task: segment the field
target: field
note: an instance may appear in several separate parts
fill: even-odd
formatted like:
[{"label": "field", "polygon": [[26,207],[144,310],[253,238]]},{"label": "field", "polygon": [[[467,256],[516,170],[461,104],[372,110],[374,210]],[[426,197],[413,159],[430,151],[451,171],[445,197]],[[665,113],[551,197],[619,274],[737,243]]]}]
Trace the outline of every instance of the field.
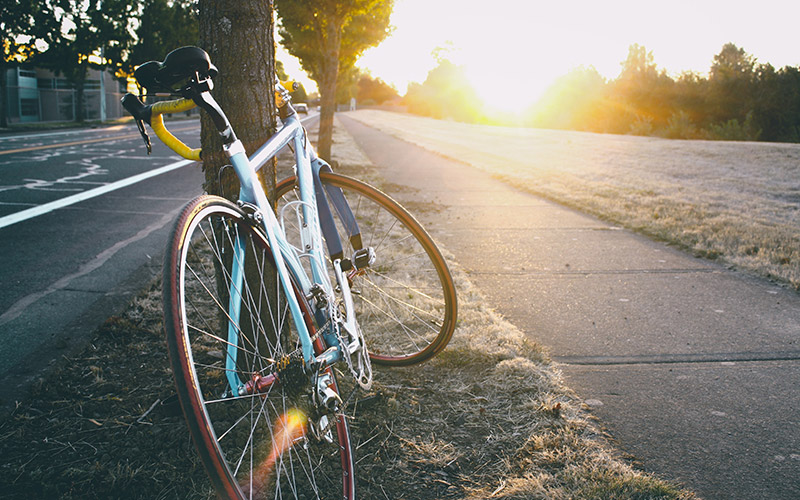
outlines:
[{"label": "field", "polygon": [[471,125],[374,110],[361,110],[348,115],[369,125],[430,150],[487,171],[520,188],[676,245],[695,253],[800,289],[800,145],[744,142],[691,141],[559,131]]},{"label": "field", "polygon": [[[551,363],[546,350],[486,306],[487,301],[449,257],[459,295],[459,323],[449,347],[432,361],[415,368],[377,369],[374,391],[362,395],[352,427],[357,456],[359,498],[371,499],[506,499],[539,498],[565,499],[694,498],[692,493],[637,470],[612,444],[584,404],[563,384],[558,368]],[[35,385],[29,397],[0,422],[0,483],[0,498],[207,498],[212,495],[175,400],[161,322],[160,283],[156,280],[133,301],[127,310],[108,319],[82,354],[62,361]],[[339,170],[379,184],[365,158],[340,129],[335,139]]]}]

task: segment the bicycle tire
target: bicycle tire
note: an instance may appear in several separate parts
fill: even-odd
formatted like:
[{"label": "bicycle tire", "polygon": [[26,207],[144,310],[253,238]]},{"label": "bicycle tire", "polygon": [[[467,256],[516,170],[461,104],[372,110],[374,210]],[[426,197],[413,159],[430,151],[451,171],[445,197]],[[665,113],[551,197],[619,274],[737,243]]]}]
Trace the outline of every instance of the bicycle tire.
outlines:
[{"label": "bicycle tire", "polygon": [[[455,287],[447,264],[435,243],[418,221],[401,205],[383,192],[363,182],[344,175],[322,172],[319,177],[326,188],[333,187],[342,189],[359,225],[364,246],[372,246],[376,252],[376,263],[354,274],[350,273],[357,320],[364,334],[372,361],[378,364],[394,366],[408,366],[430,359],[447,345],[455,328],[457,316],[457,301]],[[288,177],[277,184],[276,191],[279,215],[286,204],[298,200],[297,177]],[[294,218],[283,216],[285,231],[290,242],[299,244],[299,227]],[[337,226],[347,259],[352,259],[354,250],[342,224],[338,218]]]},{"label": "bicycle tire", "polygon": [[[243,397],[229,396],[227,372],[234,371],[242,382],[256,373],[274,372],[277,360],[288,360],[299,348],[298,340],[282,290],[275,280],[273,259],[265,236],[236,205],[220,197],[203,195],[188,203],[177,219],[168,245],[163,272],[163,291],[164,321],[170,358],[178,395],[191,435],[211,481],[221,498],[355,498],[354,462],[347,419],[342,415],[331,416],[330,443],[310,437],[308,415],[314,414],[302,382],[308,376],[296,377],[299,382],[274,384],[267,392]],[[233,243],[238,236],[244,237],[247,267],[241,289],[242,315],[239,322],[235,371],[225,368],[228,344],[228,297]],[[293,282],[294,293],[300,301],[305,321],[313,333],[307,301]],[[321,353],[325,346],[317,338],[314,351]],[[331,387],[338,391],[334,378]]]}]

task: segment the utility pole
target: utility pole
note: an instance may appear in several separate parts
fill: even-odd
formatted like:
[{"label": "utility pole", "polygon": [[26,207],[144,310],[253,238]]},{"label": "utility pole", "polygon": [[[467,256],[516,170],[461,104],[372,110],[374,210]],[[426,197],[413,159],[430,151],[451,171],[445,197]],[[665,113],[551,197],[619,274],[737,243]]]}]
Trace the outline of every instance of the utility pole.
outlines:
[{"label": "utility pole", "polygon": [[[100,121],[105,122],[107,118],[106,106],[105,83],[105,69],[101,64],[100,71]],[[104,47],[101,47],[101,62],[105,64],[104,51]]]}]

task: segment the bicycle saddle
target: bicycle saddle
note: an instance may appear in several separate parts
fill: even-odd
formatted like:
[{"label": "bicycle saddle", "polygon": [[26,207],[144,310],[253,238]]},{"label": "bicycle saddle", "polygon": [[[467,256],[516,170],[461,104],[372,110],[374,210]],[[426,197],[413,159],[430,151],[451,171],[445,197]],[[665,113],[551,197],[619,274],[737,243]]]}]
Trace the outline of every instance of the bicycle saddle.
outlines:
[{"label": "bicycle saddle", "polygon": [[163,62],[151,61],[142,65],[135,70],[134,75],[139,84],[148,89],[167,89],[173,92],[173,86],[182,81],[195,76],[195,72],[202,78],[214,78],[218,72],[217,68],[213,65],[208,54],[202,48],[191,46],[186,46],[171,51],[165,58]]}]

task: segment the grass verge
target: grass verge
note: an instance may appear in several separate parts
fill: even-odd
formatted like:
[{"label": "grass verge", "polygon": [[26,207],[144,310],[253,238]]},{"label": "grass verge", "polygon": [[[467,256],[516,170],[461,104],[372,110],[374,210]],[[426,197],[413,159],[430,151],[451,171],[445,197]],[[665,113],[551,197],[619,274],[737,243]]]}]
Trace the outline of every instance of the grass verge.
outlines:
[{"label": "grass verge", "polygon": [[397,137],[486,171],[517,187],[690,250],[699,256],[714,259],[800,289],[800,228],[798,221],[800,194],[797,179],[800,174],[800,145],[713,141],[684,141],[563,131],[498,127],[466,124],[374,110],[363,110],[348,115]]},{"label": "grass verge", "polygon": [[[376,369],[375,390],[361,396],[353,421],[360,499],[603,498],[695,498],[692,493],[635,469],[615,450],[580,400],[567,388],[545,350],[486,306],[486,300],[450,258],[460,302],[459,325],[448,348],[425,365],[400,369]],[[81,355],[61,361],[0,424],[1,481],[0,498],[206,498],[212,495],[175,400],[161,321],[160,286],[158,280],[136,297],[124,313],[108,319]],[[356,148],[340,130],[336,135],[337,159],[343,171],[370,172]]]}]

